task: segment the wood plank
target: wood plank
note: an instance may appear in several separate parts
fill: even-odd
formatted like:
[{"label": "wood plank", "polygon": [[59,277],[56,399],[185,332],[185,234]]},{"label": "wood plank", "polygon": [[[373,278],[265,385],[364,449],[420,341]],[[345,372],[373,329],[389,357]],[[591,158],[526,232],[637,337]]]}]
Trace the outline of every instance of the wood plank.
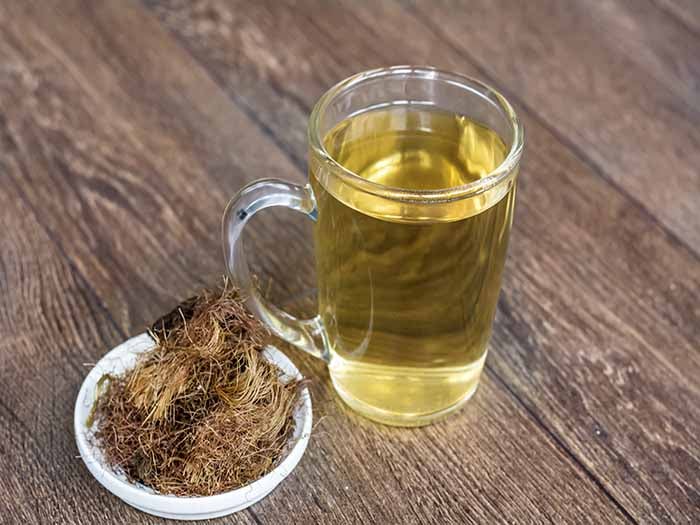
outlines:
[{"label": "wood plank", "polygon": [[[490,365],[539,418],[638,520],[689,518],[697,508],[698,494],[692,483],[699,461],[693,437],[698,434],[698,390],[693,378],[699,375],[700,314],[694,301],[700,290],[700,271],[696,255],[659,227],[646,210],[609,185],[593,169],[560,143],[556,134],[524,110],[529,147],[522,179],[511,254]],[[182,4],[148,3],[220,84],[257,115],[295,158],[303,155],[305,140],[294,131],[303,125],[311,104],[329,85],[355,71],[388,63],[425,62],[481,75],[481,70],[411,15],[387,3],[357,4],[354,10],[335,4],[286,6],[274,1],[250,5],[216,0],[204,12]]]},{"label": "wood plank", "polygon": [[[7,145],[0,154],[16,194],[30,204],[62,254],[90,281],[99,299],[114,308],[125,300],[115,324],[128,334],[170,297],[181,296],[201,281],[199,258],[219,258],[201,249],[208,225],[218,222],[223,202],[201,196],[217,191],[221,178],[205,171],[212,166],[229,164],[264,163],[277,174],[295,170],[240,113],[222,101],[222,95],[171,41],[158,24],[129,3],[62,3],[57,11],[48,6],[4,5],[0,43],[0,56],[17,70],[0,85],[0,106],[7,109],[2,127]],[[490,375],[485,378],[478,399],[458,417],[426,429],[411,431],[390,429],[367,423],[336,404],[321,363],[295,353],[294,357],[313,381],[312,390],[318,424],[308,452],[297,471],[268,499],[256,506],[250,517],[260,523],[315,522],[351,523],[368,521],[417,523],[433,519],[446,522],[579,521],[585,516],[599,521],[624,522],[626,518],[565,452]],[[121,505],[110,509],[86,498],[107,521],[115,513],[125,513]],[[178,189],[186,195],[177,200],[170,193]],[[94,347],[96,355],[106,350],[106,343]],[[11,375],[1,389],[19,381]],[[95,490],[95,482],[85,481],[86,490]],[[92,140],[83,150],[78,145],[81,140]],[[249,152],[264,150],[264,160]],[[238,175],[233,184],[240,184],[247,175]],[[34,250],[29,249],[21,255],[31,258]],[[279,242],[287,229],[271,240]],[[220,148],[206,146],[214,139]]]}]

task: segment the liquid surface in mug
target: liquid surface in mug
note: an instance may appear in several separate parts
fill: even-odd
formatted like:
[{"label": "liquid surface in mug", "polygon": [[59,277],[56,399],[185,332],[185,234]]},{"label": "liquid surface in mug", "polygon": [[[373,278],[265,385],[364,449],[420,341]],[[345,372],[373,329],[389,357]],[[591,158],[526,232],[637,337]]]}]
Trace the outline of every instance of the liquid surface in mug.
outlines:
[{"label": "liquid surface in mug", "polygon": [[[346,186],[343,194],[332,194],[319,181],[318,174],[310,173],[318,210],[315,237],[320,314],[323,320],[331,356],[330,373],[337,391],[351,406],[371,418],[391,424],[419,425],[465,401],[475,390],[484,360],[500,287],[514,204],[514,186],[495,204],[473,215],[449,217],[439,222],[410,217],[410,206],[400,222],[363,210],[364,194]],[[336,161],[362,178],[387,186],[417,190],[453,188],[483,178],[500,165],[508,150],[497,133],[465,117],[445,112],[399,105],[388,109],[372,110],[344,120],[327,134],[323,146]]]}]

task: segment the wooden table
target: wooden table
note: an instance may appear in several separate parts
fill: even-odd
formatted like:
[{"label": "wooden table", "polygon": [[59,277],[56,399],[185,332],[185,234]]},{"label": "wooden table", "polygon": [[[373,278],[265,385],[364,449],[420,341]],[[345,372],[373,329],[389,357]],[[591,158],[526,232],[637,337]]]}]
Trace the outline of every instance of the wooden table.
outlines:
[{"label": "wooden table", "polygon": [[[286,347],[312,383],[317,426],[304,459],[291,477],[268,499],[225,521],[235,523],[506,523],[579,522],[699,523],[700,515],[700,3],[693,0],[394,2],[171,1],[3,1],[0,11],[0,523],[161,523],[124,505],[98,485],[78,458],[71,425],[76,392],[90,365],[116,343],[135,333],[194,289],[215,281],[223,271],[218,225],[226,200],[247,180],[273,176],[301,182],[305,177],[305,124],[314,101],[336,81],[363,69],[398,63],[426,63],[474,75],[501,88],[518,108],[528,133],[514,228],[489,361],[478,394],[461,413],[428,428],[405,430],[377,426],[345,410],[334,398],[322,363]],[[309,225],[295,214],[272,211],[250,228],[255,264],[272,299],[308,310],[313,299]]]}]

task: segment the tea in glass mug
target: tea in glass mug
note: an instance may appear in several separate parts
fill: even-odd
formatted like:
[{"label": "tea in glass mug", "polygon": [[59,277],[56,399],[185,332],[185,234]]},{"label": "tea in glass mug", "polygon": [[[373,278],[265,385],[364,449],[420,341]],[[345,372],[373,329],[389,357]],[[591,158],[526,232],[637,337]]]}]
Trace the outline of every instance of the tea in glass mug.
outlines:
[{"label": "tea in glass mug", "polygon": [[[426,67],[401,66],[360,73],[336,85],[319,100],[309,120],[309,183],[306,187],[271,179],[256,181],[242,189],[230,202],[224,217],[223,238],[228,270],[248,298],[248,307],[280,337],[326,361],[335,390],[348,405],[368,418],[391,425],[412,426],[427,424],[458,409],[476,390],[488,347],[512,221],[518,168],[523,148],[523,130],[510,104],[493,89],[471,78]],[[264,300],[253,285],[240,241],[241,230],[253,213],[270,206],[286,206],[305,213],[313,219],[319,314],[310,320],[297,320]]]}]

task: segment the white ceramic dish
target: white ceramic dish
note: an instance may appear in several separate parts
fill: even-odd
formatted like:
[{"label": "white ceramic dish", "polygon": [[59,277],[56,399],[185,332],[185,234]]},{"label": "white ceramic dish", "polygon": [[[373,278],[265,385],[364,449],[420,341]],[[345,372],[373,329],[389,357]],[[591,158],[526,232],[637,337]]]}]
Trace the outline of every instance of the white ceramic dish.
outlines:
[{"label": "white ceramic dish", "polygon": [[[143,485],[131,483],[123,476],[105,465],[101,451],[91,443],[90,437],[92,432],[85,424],[94,401],[97,381],[104,373],[120,373],[134,366],[138,354],[148,350],[154,346],[154,341],[145,333],[128,340],[113,349],[101,359],[84,380],[76,401],[74,416],[74,427],[78,449],[83,460],[94,477],[108,490],[130,505],[140,510],[157,516],[174,519],[191,520],[221,517],[246,508],[263,498],[291,473],[300,460],[306,448],[312,428],[312,409],[310,396],[307,388],[302,391],[301,402],[294,415],[296,424],[291,447],[283,461],[270,473],[245,487],[217,495],[204,497],[182,497],[158,494]],[[281,369],[289,379],[296,378],[301,379],[301,374],[291,361],[278,349],[268,345],[264,352],[266,357]]]}]

